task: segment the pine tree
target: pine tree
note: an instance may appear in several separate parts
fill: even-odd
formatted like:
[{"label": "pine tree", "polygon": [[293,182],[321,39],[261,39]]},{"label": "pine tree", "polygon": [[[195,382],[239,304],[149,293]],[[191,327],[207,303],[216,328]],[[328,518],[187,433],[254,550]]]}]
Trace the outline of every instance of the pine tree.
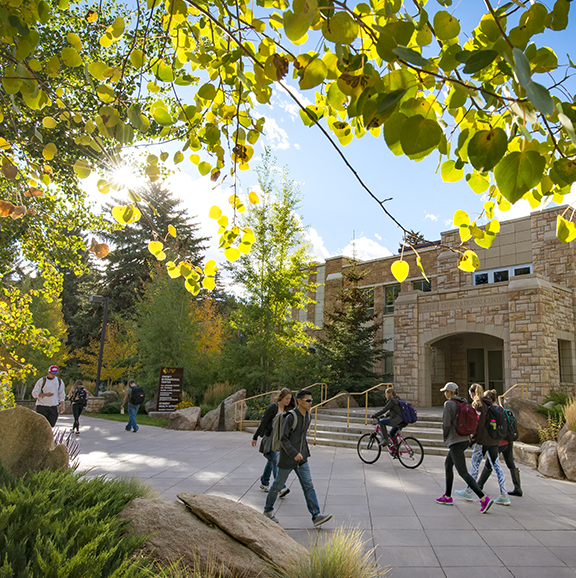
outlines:
[{"label": "pine tree", "polygon": [[359,286],[367,271],[359,271],[357,262],[353,261],[351,267],[343,274],[342,285],[337,295],[334,309],[325,313],[325,322],[323,330],[323,337],[319,339],[317,350],[319,361],[330,387],[330,396],[344,390],[351,392],[361,391],[374,384],[381,375],[374,370],[376,363],[382,359],[384,340],[378,337],[381,331],[381,325],[370,310],[371,304],[369,294]]}]

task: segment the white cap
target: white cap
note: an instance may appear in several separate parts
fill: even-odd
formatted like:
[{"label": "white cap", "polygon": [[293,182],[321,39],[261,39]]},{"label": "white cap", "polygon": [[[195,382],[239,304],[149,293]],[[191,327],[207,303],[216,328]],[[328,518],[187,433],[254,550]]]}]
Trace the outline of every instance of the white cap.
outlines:
[{"label": "white cap", "polygon": [[449,382],[439,391],[443,392],[447,391],[458,392],[459,388],[457,384],[453,382]]}]

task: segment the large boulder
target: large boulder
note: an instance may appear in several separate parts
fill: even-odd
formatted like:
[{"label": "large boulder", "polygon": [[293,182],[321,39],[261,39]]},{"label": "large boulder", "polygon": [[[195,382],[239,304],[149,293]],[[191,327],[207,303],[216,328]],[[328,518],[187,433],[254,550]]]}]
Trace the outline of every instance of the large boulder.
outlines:
[{"label": "large boulder", "polygon": [[56,469],[69,467],[69,457],[67,449],[64,445],[55,445],[52,429],[45,417],[29,409],[19,406],[0,411],[0,432],[2,432],[2,443],[0,443],[0,462],[16,476],[20,477],[29,472],[34,472],[44,469]]},{"label": "large boulder", "polygon": [[289,559],[296,559],[308,554],[307,550],[294,540],[290,539],[279,525],[275,523],[269,524],[270,520],[252,508],[238,502],[225,498],[207,494],[181,493],[177,496],[200,519],[211,525],[215,525],[262,558],[280,566]]},{"label": "large boulder", "polygon": [[511,397],[505,399],[503,406],[513,411],[517,421],[518,425],[519,436],[518,441],[530,444],[537,444],[540,440],[538,431],[538,427],[543,428],[548,428],[548,421],[542,414],[537,411],[538,405],[536,402],[521,398]]},{"label": "large boulder", "polygon": [[99,393],[99,397],[104,398],[106,404],[109,403],[113,403],[119,401],[119,397],[117,392],[113,390],[109,390],[107,391],[103,391]]},{"label": "large boulder", "polygon": [[[234,431],[238,428],[235,419],[235,403],[246,398],[246,390],[242,389],[228,397],[215,409],[207,413],[200,421],[200,429],[210,431],[215,431],[218,427],[220,419],[222,405],[224,406],[225,422],[225,427],[226,431]],[[236,417],[240,419],[240,413],[242,413],[242,419],[245,419],[247,411],[247,406],[244,402],[239,404]]]},{"label": "large boulder", "polygon": [[[348,398],[349,396],[350,403],[349,407],[353,408],[360,407],[355,398],[356,397],[343,395],[343,396],[331,400],[326,403],[323,407],[328,409],[347,408],[348,406]],[[349,394],[345,391],[340,393]]]},{"label": "large boulder", "polygon": [[169,417],[168,429],[179,430],[195,430],[201,417],[201,409],[195,406],[172,412]]},{"label": "large boulder", "polygon": [[[240,575],[246,578],[260,578],[269,575],[269,565],[267,561],[216,525],[206,523],[196,515],[183,503],[158,499],[136,499],[121,513],[120,517],[132,519],[128,530],[148,537],[143,546],[144,553],[161,562],[172,562],[179,559],[189,567],[194,567],[202,573],[209,567],[217,568],[223,578],[229,578]],[[282,540],[276,543],[276,548],[280,556],[286,544],[293,540],[283,532]],[[273,532],[278,529],[276,524],[260,515],[266,532]],[[231,501],[229,517],[233,516],[239,504]]]},{"label": "large boulder", "polygon": [[553,441],[545,441],[541,447],[541,451],[538,462],[538,471],[545,476],[558,479],[563,479],[564,477],[563,471],[560,464],[558,456],[558,443]]},{"label": "large boulder", "polygon": [[576,481],[576,432],[569,430],[562,438],[558,444],[558,455],[561,467],[567,479],[574,482]]},{"label": "large boulder", "polygon": [[144,407],[144,409],[148,415],[151,411],[157,411],[158,402],[158,398],[156,393],[155,396],[151,399],[145,402]]},{"label": "large boulder", "polygon": [[557,437],[557,441],[560,442],[563,436],[569,431],[568,428],[567,424],[565,423],[558,433]]}]

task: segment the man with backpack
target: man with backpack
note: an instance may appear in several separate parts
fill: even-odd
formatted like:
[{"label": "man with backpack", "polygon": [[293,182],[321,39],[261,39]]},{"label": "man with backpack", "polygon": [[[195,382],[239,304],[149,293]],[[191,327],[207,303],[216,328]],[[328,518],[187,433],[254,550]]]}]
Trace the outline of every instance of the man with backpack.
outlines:
[{"label": "man with backpack", "polygon": [[469,436],[476,432],[478,421],[476,410],[463,398],[458,396],[458,384],[449,381],[440,391],[444,393],[446,400],[443,412],[443,439],[449,450],[445,463],[445,494],[436,500],[438,504],[453,506],[453,500],[451,496],[454,479],[453,469],[455,468],[462,479],[467,483],[469,488],[480,498],[480,513],[487,513],[494,502],[479,488],[477,483],[469,473],[466,464],[465,451],[468,447],[470,441]]},{"label": "man with backpack", "polygon": [[121,406],[121,413],[123,413],[124,405],[127,403],[129,419],[127,426],[125,428],[127,432],[132,430],[135,434],[139,429],[136,420],[136,416],[140,406],[144,402],[145,396],[144,389],[136,384],[135,380],[130,380]]},{"label": "man with backpack", "polygon": [[314,527],[318,527],[331,519],[331,515],[321,514],[320,509],[311,476],[308,460],[310,453],[306,437],[310,422],[310,410],[313,399],[310,390],[303,389],[298,392],[296,396],[297,407],[284,415],[282,426],[281,443],[278,474],[267,496],[263,514],[273,521],[278,522],[273,512],[275,502],[291,471],[295,471],[303,491],[307,507],[311,515]]},{"label": "man with backpack", "polygon": [[59,366],[53,365],[48,368],[48,375],[39,379],[36,383],[32,391],[32,397],[36,399],[36,412],[44,416],[53,428],[56,424],[59,414],[64,412],[65,406],[65,389],[63,381],[57,377],[59,370]]}]

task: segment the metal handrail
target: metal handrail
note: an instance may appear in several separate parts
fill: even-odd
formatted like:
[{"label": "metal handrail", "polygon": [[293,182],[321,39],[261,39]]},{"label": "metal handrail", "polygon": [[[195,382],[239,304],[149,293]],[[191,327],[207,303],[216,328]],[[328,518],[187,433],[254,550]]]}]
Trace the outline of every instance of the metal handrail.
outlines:
[{"label": "metal handrail", "polygon": [[[245,402],[265,396],[269,396],[280,392],[280,390],[272,390],[267,392],[236,401],[234,404],[234,419],[238,426],[238,430],[242,431],[243,427],[242,425],[244,420],[243,417],[243,412],[240,408],[240,414],[238,419],[239,404],[245,403]],[[320,396],[321,402],[326,400],[327,395],[327,391],[328,387],[326,383],[318,382],[306,387],[306,389],[310,389],[315,386],[320,385]],[[297,391],[292,390],[293,395]]]},{"label": "metal handrail", "polygon": [[508,393],[514,389],[519,386],[522,388],[522,392],[521,396],[524,400],[525,399],[527,398],[528,390],[528,384],[522,383],[517,383],[506,391],[502,395],[498,396],[498,401],[499,405],[502,405],[505,400]]},{"label": "metal handrail", "polygon": [[362,392],[342,392],[333,397],[318,404],[312,407],[310,411],[314,413],[314,445],[316,445],[317,425],[317,421],[318,409],[327,403],[335,399],[345,396],[347,397],[347,427],[349,427],[350,407],[350,397],[353,396],[365,395],[365,425],[367,424],[368,414],[368,393],[383,386],[393,387],[392,383],[384,382],[373,386]]}]

